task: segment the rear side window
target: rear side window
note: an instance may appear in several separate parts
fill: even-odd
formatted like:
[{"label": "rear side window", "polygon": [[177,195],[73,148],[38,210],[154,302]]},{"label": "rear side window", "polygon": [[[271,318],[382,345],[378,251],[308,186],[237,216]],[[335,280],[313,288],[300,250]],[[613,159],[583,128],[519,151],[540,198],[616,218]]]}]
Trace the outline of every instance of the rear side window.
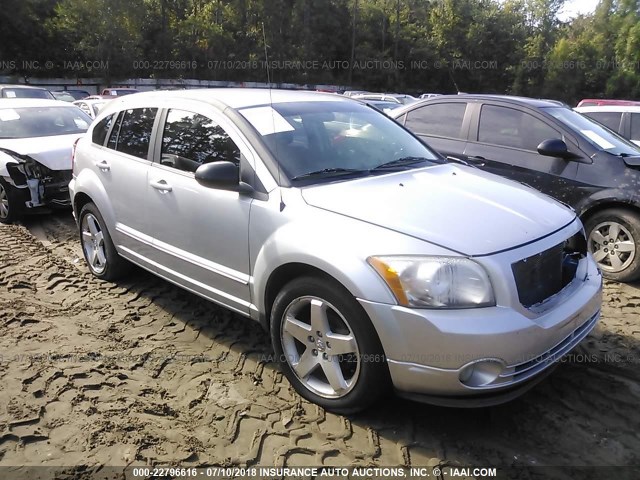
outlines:
[{"label": "rear side window", "polygon": [[491,105],[483,105],[480,118],[478,138],[479,142],[534,151],[537,151],[537,146],[543,141],[549,139],[562,138],[561,134],[537,118],[527,113],[510,108]]},{"label": "rear side window", "polygon": [[157,112],[157,108],[137,108],[135,109],[130,109],[120,113],[119,118],[119,125],[116,125],[113,129],[107,146],[123,153],[143,159],[147,159],[151,135],[155,118]]},{"label": "rear side window", "polygon": [[592,118],[617,133],[619,130],[622,113],[620,112],[587,112],[586,115]]},{"label": "rear side window", "polygon": [[631,113],[630,138],[636,141],[640,140],[640,113]]},{"label": "rear side window", "polygon": [[463,139],[461,131],[466,107],[466,103],[457,103],[440,103],[426,106],[415,109],[407,113],[405,126],[415,133],[437,136]]},{"label": "rear side window", "polygon": [[93,128],[92,137],[92,142],[99,145],[104,145],[106,137],[108,133],[112,123],[115,114],[113,114],[108,116],[103,119]]},{"label": "rear side window", "polygon": [[202,164],[218,161],[229,161],[238,165],[240,161],[240,152],[238,148],[225,131],[214,120],[199,114],[175,109],[171,109],[168,113],[163,133],[162,144],[161,164],[184,171],[194,172]]}]

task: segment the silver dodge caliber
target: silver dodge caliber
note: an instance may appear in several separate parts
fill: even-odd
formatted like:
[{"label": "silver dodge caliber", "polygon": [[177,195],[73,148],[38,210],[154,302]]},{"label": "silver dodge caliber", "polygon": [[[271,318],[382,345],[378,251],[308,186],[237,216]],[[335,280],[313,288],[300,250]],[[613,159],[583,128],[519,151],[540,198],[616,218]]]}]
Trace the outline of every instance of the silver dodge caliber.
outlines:
[{"label": "silver dodge caliber", "polygon": [[490,405],[510,400],[535,384],[594,328],[600,313],[602,280],[587,250],[582,225],[573,211],[526,186],[444,159],[387,116],[358,102],[330,94],[252,89],[214,89],[139,93],[111,101],[76,147],[70,190],[84,255],[91,272],[100,279],[111,280],[123,274],[130,261],[181,287],[261,323],[270,332],[276,359],[298,394],[334,412],[348,413],[363,409],[393,388],[399,395],[436,404],[468,406]]}]

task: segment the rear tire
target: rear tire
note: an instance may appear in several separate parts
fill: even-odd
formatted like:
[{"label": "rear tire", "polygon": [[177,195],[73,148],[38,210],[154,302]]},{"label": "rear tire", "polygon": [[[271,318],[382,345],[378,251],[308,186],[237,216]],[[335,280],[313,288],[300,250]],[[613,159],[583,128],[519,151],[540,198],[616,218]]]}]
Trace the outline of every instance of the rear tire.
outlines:
[{"label": "rear tire", "polygon": [[588,248],[594,257],[604,277],[619,282],[629,282],[640,278],[640,217],[634,212],[623,209],[612,208],[598,212],[586,220],[585,225]]},{"label": "rear tire", "polygon": [[376,332],[364,310],[347,290],[328,279],[315,277],[304,277],[290,281],[276,297],[271,314],[271,338],[276,355],[283,372],[297,392],[306,399],[336,413],[349,414],[365,409],[379,399],[389,391],[390,377],[383,350]]},{"label": "rear tire", "polygon": [[81,209],[78,221],[80,240],[86,262],[92,274],[98,278],[111,281],[120,277],[129,269],[130,264],[118,254],[107,229],[104,220],[94,203],[88,203]]},{"label": "rear tire", "polygon": [[6,224],[10,224],[18,220],[23,217],[24,208],[19,199],[19,195],[15,187],[9,184],[2,178],[0,178],[0,222]]}]

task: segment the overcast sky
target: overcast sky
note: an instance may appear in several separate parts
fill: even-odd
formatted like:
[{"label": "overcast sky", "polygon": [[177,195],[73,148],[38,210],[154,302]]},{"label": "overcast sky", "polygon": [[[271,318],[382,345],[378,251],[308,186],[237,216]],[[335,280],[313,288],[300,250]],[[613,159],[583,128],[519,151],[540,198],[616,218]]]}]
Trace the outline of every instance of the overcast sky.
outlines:
[{"label": "overcast sky", "polygon": [[567,20],[580,14],[584,14],[593,12],[600,0],[567,0],[564,9],[560,13],[559,18],[562,20]]}]

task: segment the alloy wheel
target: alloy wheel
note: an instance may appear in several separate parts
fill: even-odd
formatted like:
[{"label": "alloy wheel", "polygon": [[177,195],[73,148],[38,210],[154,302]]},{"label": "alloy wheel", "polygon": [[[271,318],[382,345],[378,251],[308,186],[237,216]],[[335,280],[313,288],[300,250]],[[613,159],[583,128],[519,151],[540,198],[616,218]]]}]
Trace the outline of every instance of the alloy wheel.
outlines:
[{"label": "alloy wheel", "polygon": [[588,242],[590,252],[591,251],[601,270],[609,272],[619,272],[629,267],[635,258],[636,252],[635,240],[629,230],[623,225],[617,222],[611,221],[606,221],[595,226],[589,235]]},{"label": "alloy wheel", "polygon": [[81,232],[82,245],[88,263],[90,267],[95,273],[99,274],[103,273],[107,265],[106,253],[105,249],[104,236],[99,223],[95,216],[88,212],[82,219]]},{"label": "alloy wheel", "polygon": [[8,193],[4,186],[0,182],[0,218],[4,219],[8,218],[9,212],[9,204]]},{"label": "alloy wheel", "polygon": [[323,398],[338,398],[344,396],[356,385],[361,369],[361,359],[353,330],[343,315],[330,303],[320,298],[312,296],[296,298],[285,310],[280,332],[283,352],[294,373],[306,388]]}]

